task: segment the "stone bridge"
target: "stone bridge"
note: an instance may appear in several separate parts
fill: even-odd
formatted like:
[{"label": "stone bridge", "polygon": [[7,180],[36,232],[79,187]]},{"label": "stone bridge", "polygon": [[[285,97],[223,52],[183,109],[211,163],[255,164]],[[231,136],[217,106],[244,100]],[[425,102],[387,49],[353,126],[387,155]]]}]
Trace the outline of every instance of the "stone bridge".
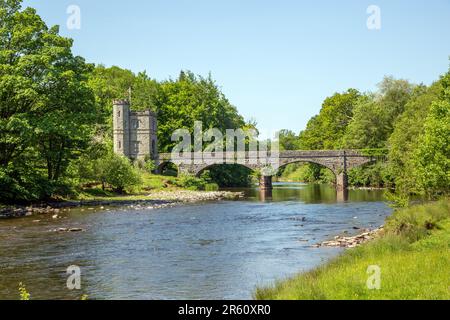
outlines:
[{"label": "stone bridge", "polygon": [[[158,171],[161,172],[164,166],[171,162],[178,166],[179,173],[190,174],[198,176],[205,170],[215,165],[222,164],[238,164],[246,167],[252,170],[261,170],[260,186],[261,190],[272,190],[272,176],[276,175],[277,170],[287,165],[295,163],[314,163],[330,169],[336,175],[336,186],[338,190],[343,190],[347,189],[348,185],[347,173],[349,169],[373,162],[377,160],[375,157],[367,156],[360,151],[356,150],[339,150],[337,151],[284,151],[274,154],[267,153],[264,157],[259,156],[257,152],[234,153],[224,152],[218,156],[214,154],[198,154],[192,153],[178,157],[172,157],[172,154],[159,154],[157,159]],[[273,168],[270,173],[265,170],[269,167]]]}]

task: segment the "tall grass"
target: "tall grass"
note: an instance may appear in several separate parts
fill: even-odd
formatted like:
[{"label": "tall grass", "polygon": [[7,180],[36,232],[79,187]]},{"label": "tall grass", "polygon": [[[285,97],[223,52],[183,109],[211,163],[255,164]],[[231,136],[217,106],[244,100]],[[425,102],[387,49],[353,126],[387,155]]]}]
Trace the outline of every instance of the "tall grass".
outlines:
[{"label": "tall grass", "polygon": [[[355,249],[349,250],[327,264],[319,267],[314,270],[283,281],[278,282],[272,286],[256,289],[255,298],[262,300],[292,299],[296,300],[355,299],[450,299],[449,281],[450,259],[450,204],[448,199],[440,202],[426,205],[415,206],[395,212],[388,220],[386,224],[385,233],[378,239]],[[381,269],[381,290],[370,290],[367,285],[368,275],[368,266],[378,265]]]}]

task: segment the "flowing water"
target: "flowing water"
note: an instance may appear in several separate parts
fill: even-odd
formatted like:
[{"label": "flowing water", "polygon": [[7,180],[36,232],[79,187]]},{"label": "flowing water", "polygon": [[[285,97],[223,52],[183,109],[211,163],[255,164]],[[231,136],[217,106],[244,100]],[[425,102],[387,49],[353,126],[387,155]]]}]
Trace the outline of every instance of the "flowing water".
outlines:
[{"label": "flowing water", "polygon": [[[11,220],[0,220],[0,299],[18,299],[18,283],[25,284],[33,299],[76,299],[86,293],[90,299],[251,299],[255,288],[312,268],[337,255],[341,249],[313,248],[314,244],[346,232],[354,235],[356,228],[377,228],[392,211],[383,202],[381,191],[349,191],[348,195],[337,194],[331,186],[324,186],[282,183],[276,185],[272,194],[259,194],[258,189],[247,189],[245,198],[238,201],[214,202],[180,206],[157,210],[134,210],[128,207],[99,209],[95,208],[73,209],[61,214],[62,218],[56,220],[47,215]],[[81,267],[81,290],[67,290],[67,268],[73,265]],[[84,233],[57,233],[49,231],[60,227],[83,227]]]}]

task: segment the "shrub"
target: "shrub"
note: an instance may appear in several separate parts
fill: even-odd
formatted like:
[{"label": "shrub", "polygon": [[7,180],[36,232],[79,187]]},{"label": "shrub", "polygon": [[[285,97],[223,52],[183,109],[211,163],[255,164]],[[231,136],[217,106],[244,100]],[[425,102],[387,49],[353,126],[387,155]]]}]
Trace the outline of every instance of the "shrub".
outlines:
[{"label": "shrub", "polygon": [[386,232],[401,236],[412,242],[419,240],[428,235],[434,229],[439,228],[440,222],[450,218],[450,200],[443,200],[434,205],[418,205],[396,211],[391,217],[387,219],[386,228]]},{"label": "shrub", "polygon": [[23,283],[19,283],[19,292],[20,300],[21,300],[25,301],[30,300],[30,295],[25,286]]},{"label": "shrub", "polygon": [[213,192],[214,191],[219,191],[219,185],[215,183],[210,183],[205,185],[205,191]]},{"label": "shrub", "polygon": [[114,154],[110,154],[99,166],[100,180],[105,183],[110,185],[116,192],[122,193],[126,191],[129,191],[143,183],[140,177],[139,172],[132,164],[128,158]]},{"label": "shrub", "polygon": [[191,175],[180,175],[182,176],[178,179],[177,186],[188,189],[189,190],[204,190],[206,184],[204,180]]}]

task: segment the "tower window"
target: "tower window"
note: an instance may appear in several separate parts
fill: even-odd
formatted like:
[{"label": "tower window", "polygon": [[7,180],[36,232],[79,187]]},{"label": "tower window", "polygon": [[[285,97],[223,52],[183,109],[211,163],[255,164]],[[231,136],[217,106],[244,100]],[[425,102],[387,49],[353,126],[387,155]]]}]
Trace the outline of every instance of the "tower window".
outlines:
[{"label": "tower window", "polygon": [[121,111],[118,111],[118,116],[120,119],[121,115]]},{"label": "tower window", "polygon": [[122,147],[121,141],[119,141],[118,144],[118,148],[121,149]]}]

